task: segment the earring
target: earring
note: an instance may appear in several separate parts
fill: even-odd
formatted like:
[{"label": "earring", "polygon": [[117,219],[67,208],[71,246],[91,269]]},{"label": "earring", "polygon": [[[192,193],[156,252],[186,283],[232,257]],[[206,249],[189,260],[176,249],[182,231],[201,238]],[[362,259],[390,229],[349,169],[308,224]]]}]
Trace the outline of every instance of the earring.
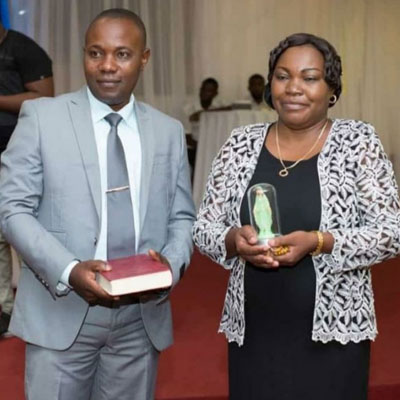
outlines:
[{"label": "earring", "polygon": [[337,101],[337,97],[336,95],[332,95],[329,100],[329,104],[332,105],[334,105]]}]

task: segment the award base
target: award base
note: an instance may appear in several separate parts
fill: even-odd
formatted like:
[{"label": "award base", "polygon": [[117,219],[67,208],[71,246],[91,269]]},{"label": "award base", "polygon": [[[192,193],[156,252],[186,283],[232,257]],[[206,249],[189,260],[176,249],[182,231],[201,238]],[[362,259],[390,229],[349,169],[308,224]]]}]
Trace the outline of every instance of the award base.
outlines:
[{"label": "award base", "polygon": [[273,238],[271,237],[272,238],[268,238],[258,239],[258,240],[257,244],[260,245],[267,245],[269,240]]}]

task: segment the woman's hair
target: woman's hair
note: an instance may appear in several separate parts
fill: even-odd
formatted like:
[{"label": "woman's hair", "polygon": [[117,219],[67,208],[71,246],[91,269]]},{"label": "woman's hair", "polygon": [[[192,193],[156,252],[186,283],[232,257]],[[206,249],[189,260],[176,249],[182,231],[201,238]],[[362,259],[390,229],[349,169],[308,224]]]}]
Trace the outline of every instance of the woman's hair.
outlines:
[{"label": "woman's hair", "polygon": [[[342,90],[341,75],[342,73],[341,60],[334,47],[326,40],[311,34],[303,33],[298,33],[288,36],[283,40],[270,52],[268,77],[264,95],[266,103],[274,109],[271,96],[271,83],[274,71],[279,58],[288,48],[298,46],[307,45],[311,45],[319,51],[324,56],[324,79],[330,88],[333,89],[335,95],[338,101]],[[333,106],[335,103],[329,105],[329,107]]]}]

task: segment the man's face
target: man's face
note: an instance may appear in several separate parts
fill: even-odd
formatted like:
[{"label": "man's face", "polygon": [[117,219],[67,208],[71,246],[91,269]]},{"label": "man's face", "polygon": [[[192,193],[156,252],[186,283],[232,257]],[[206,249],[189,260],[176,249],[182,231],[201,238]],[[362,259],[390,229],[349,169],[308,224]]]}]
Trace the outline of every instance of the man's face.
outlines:
[{"label": "man's face", "polygon": [[251,94],[252,97],[256,100],[262,100],[264,92],[265,86],[265,82],[263,78],[255,77],[250,80],[249,83],[248,89]]},{"label": "man's face", "polygon": [[210,82],[202,85],[200,91],[200,99],[203,101],[210,101],[218,94],[218,90],[215,84],[214,84]]},{"label": "man's face", "polygon": [[88,86],[95,97],[99,100],[107,104],[115,111],[120,109],[127,104],[139,78],[141,71],[147,63],[150,55],[150,50],[145,48],[142,34],[138,27],[131,21],[125,18],[101,18],[92,25],[87,33],[84,51],[84,70]]}]

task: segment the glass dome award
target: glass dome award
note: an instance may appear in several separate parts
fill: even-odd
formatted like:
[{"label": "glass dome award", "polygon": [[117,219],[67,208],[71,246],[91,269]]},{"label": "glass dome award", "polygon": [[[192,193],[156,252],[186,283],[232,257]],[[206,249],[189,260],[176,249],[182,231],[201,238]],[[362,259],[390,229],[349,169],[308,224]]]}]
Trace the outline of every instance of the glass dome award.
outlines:
[{"label": "glass dome award", "polygon": [[250,223],[256,231],[258,236],[258,244],[267,244],[268,240],[274,237],[281,235],[279,215],[276,192],[274,186],[266,183],[261,183],[254,185],[247,192],[250,218]]}]

